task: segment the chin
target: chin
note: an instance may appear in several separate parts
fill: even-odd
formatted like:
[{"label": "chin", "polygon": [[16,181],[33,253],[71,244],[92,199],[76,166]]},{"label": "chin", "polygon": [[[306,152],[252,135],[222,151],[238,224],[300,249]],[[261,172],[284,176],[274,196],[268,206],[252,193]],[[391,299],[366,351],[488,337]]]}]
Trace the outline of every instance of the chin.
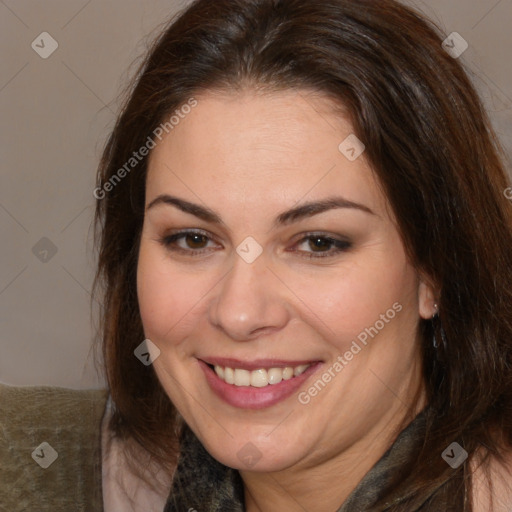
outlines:
[{"label": "chin", "polygon": [[223,443],[218,440],[201,439],[202,444],[212,456],[221,463],[229,467],[242,471],[265,472],[276,472],[284,470],[294,465],[302,459],[308,451],[303,442],[296,441],[300,436],[291,435],[286,432],[284,437],[275,437],[271,440],[268,434],[269,430],[266,426],[263,432],[251,434],[250,432],[246,435],[232,438],[227,435]]}]

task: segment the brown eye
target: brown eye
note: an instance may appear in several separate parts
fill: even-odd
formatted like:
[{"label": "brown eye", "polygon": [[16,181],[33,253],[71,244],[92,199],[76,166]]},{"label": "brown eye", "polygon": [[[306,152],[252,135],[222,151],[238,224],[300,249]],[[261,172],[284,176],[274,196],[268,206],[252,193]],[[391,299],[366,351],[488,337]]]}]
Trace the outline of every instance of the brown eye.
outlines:
[{"label": "brown eye", "polygon": [[332,241],[323,237],[311,237],[307,240],[309,240],[309,244],[310,248],[312,248],[314,252],[319,252],[317,251],[323,252],[329,249],[333,245]]},{"label": "brown eye", "polygon": [[200,249],[204,247],[208,240],[206,236],[200,234],[194,233],[190,233],[185,235],[183,239],[190,248],[196,249]]},{"label": "brown eye", "polygon": [[352,245],[350,241],[333,238],[328,236],[316,234],[310,234],[299,241],[297,245],[299,246],[307,244],[306,250],[300,250],[296,251],[303,254],[300,255],[309,258],[317,258],[330,257],[346,251],[351,248]]},{"label": "brown eye", "polygon": [[182,253],[193,256],[199,255],[209,249],[208,244],[212,240],[207,235],[200,232],[192,231],[184,231],[172,234],[163,237],[159,241],[165,248],[171,251],[181,252]]}]

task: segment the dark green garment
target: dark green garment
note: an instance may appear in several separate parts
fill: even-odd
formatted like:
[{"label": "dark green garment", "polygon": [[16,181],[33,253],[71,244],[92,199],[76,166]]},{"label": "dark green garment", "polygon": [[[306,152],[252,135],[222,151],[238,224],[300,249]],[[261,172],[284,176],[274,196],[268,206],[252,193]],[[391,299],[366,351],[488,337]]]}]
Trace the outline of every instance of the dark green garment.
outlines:
[{"label": "dark green garment", "polygon": [[0,383],[0,512],[99,512],[103,511],[101,453],[101,423],[108,394],[107,390],[78,390],[46,386],[34,386],[26,387],[10,386]]},{"label": "dark green garment", "polygon": [[[244,512],[244,494],[242,481],[238,471],[223,465],[210,456],[190,429],[185,428],[180,443],[180,457],[169,497],[164,512],[185,512],[195,510],[199,512]],[[424,426],[424,414],[420,413],[398,436],[390,448],[364,477],[343,504],[338,508],[337,512],[362,512],[370,510],[380,492],[389,480],[407,459]],[[416,497],[410,512],[461,512],[464,507],[459,498],[448,495],[441,484]]]}]

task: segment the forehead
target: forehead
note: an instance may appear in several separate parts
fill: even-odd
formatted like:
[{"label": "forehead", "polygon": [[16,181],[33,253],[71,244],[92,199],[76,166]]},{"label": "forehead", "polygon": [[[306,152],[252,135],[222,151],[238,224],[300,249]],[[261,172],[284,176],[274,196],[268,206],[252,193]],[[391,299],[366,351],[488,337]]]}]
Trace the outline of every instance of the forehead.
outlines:
[{"label": "forehead", "polygon": [[285,205],[291,206],[301,200],[312,200],[335,194],[342,194],[351,200],[364,203],[375,211],[384,207],[385,201],[377,185],[374,174],[363,154],[351,162],[340,149],[340,144],[354,133],[347,116],[340,115],[342,107],[326,97],[304,91],[289,90],[263,94],[248,90],[231,94],[211,92],[195,96],[197,105],[181,117],[179,122],[157,144],[150,156],[147,183],[147,202],[160,193],[178,193],[195,202],[204,198],[204,202],[223,206],[239,204],[259,210],[268,208],[279,210]]}]

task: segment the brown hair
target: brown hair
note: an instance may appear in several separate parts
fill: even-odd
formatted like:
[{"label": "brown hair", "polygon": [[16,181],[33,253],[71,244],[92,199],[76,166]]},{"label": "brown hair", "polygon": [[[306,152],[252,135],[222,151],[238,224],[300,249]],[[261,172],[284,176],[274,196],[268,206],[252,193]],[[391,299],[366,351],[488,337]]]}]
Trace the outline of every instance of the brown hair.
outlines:
[{"label": "brown hair", "polygon": [[[372,510],[409,511],[417,494],[446,483],[447,509],[471,510],[469,495],[471,480],[466,463],[453,471],[441,457],[442,451],[455,440],[471,455],[484,446],[487,454],[502,461],[501,450],[512,446],[512,209],[503,194],[508,185],[500,148],[481,103],[462,65],[442,48],[440,30],[413,10],[391,0],[196,0],[162,32],[142,65],[116,125],[106,145],[98,173],[98,188],[108,182],[176,108],[204,90],[234,91],[244,88],[314,90],[333,98],[348,109],[355,133],[367,145],[365,154],[381,184],[396,217],[406,251],[415,267],[439,288],[440,323],[420,320],[418,328],[423,340],[423,368],[427,394],[426,427],[414,453]],[[144,213],[146,157],[96,203],[96,222],[100,252],[95,288],[103,283],[102,341],[108,384],[116,409],[111,425],[117,435],[135,440],[170,471],[177,451],[175,426],[178,414],[163,390],[151,366],[143,366],[132,353],[144,338],[136,294],[137,255]],[[437,340],[446,339],[435,351],[431,342],[435,332]]]}]

